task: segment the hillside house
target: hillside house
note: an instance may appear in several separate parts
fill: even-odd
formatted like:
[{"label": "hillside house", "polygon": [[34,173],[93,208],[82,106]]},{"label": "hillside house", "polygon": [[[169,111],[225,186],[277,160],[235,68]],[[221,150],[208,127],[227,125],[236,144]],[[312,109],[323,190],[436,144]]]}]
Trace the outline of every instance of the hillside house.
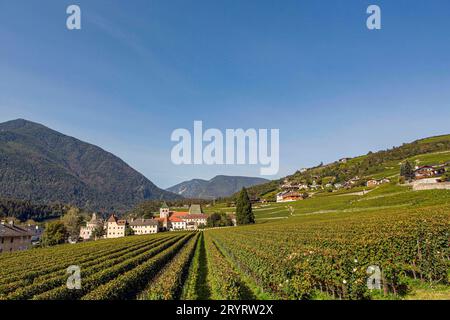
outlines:
[{"label": "hillside house", "polygon": [[98,218],[96,213],[93,213],[92,217],[90,221],[86,223],[86,225],[81,227],[80,230],[80,236],[83,240],[87,240],[91,239],[93,231],[103,226],[103,222],[102,220]]},{"label": "hillside house", "polygon": [[441,165],[443,166],[426,166],[416,167],[414,173],[415,179],[424,179],[439,176],[445,173],[445,166]]},{"label": "hillside house", "polygon": [[113,213],[110,218],[107,220],[106,227],[106,238],[115,238],[124,237],[125,235],[126,230],[127,222],[126,220],[119,220]]},{"label": "hillside house", "polygon": [[356,177],[352,178],[344,183],[343,186],[346,188],[351,188],[358,184],[360,181],[360,177],[358,176],[354,176]]},{"label": "hillside house", "polygon": [[375,180],[377,179],[371,179],[366,182],[366,186],[369,187],[374,187],[382,184],[389,183],[390,183],[390,179],[386,178],[382,178],[384,179]]},{"label": "hillside house", "polygon": [[379,184],[378,181],[379,180],[371,179],[366,182],[366,186],[370,188],[370,187],[374,187],[378,185]]},{"label": "hillside house", "polygon": [[31,245],[31,239],[33,234],[28,230],[24,228],[20,227],[16,225],[12,222],[11,223],[1,222],[0,225],[0,254],[3,253],[18,251],[27,250]]},{"label": "hillside house", "polygon": [[281,192],[277,194],[277,198],[276,199],[278,203],[285,202],[290,202],[294,201],[303,200],[303,198],[301,194],[297,192],[289,191],[291,192]]}]

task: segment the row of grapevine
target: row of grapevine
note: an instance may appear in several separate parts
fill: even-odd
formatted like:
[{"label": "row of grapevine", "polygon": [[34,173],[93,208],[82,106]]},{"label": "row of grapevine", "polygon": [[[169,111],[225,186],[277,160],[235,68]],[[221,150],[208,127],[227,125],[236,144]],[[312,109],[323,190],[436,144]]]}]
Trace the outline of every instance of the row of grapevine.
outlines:
[{"label": "row of grapevine", "polygon": [[210,285],[212,293],[211,296],[213,299],[224,300],[240,300],[244,298],[244,287],[237,272],[234,270],[233,266],[220,251],[214,241],[210,237],[210,233],[205,231],[205,245],[207,254],[208,268],[208,281]]},{"label": "row of grapevine", "polygon": [[[91,275],[110,267],[128,261],[128,259],[133,259],[147,253],[147,251],[152,249],[156,251],[164,249],[166,243],[171,239],[163,239],[150,243],[136,250],[133,248],[129,249],[125,252],[121,252],[115,253],[106,259],[102,257],[93,261],[87,265],[78,265],[82,268],[82,277],[87,278]],[[31,285],[20,288],[7,296],[8,299],[28,299],[34,297],[32,296],[44,297],[48,294],[53,294],[53,292],[58,290],[67,291],[66,286],[67,275],[64,271],[62,274],[57,274],[52,277],[45,277],[36,279]]]},{"label": "row of grapevine", "polygon": [[82,297],[83,300],[106,300],[129,299],[134,299],[139,292],[142,291],[155,274],[162,268],[185,246],[188,241],[192,238],[193,234],[188,234],[183,237],[173,245],[151,258],[141,263],[131,270],[120,275],[118,277],[103,284]]},{"label": "row of grapevine", "polygon": [[206,279],[206,272],[207,268],[206,261],[206,254],[204,246],[204,236],[202,231],[196,244],[194,254],[188,271],[188,275],[183,287],[181,299],[186,300],[192,300],[205,299],[209,297],[209,288]]},{"label": "row of grapevine", "polygon": [[139,295],[141,299],[152,300],[174,300],[179,298],[183,284],[187,274],[194,252],[197,243],[200,235],[197,235],[191,239],[170,263],[163,267],[155,278],[151,281],[149,286]]},{"label": "row of grapevine", "polygon": [[101,262],[106,258],[109,260],[122,256],[130,252],[138,253],[150,246],[157,244],[161,240],[157,238],[147,241],[141,241],[136,244],[127,246],[125,245],[113,247],[110,250],[99,252],[94,251],[86,252],[84,256],[76,257],[66,256],[65,260],[55,259],[54,264],[42,269],[42,267],[33,269],[28,268],[24,268],[21,274],[13,276],[7,277],[3,280],[9,281],[6,284],[0,285],[0,294],[7,294],[16,290],[21,287],[23,288],[35,284],[41,283],[46,281],[55,280],[54,278],[65,278],[66,270],[67,267],[75,263],[82,268],[87,268]]},{"label": "row of grapevine", "polygon": [[82,278],[82,286],[81,290],[71,290],[67,288],[65,284],[35,296],[34,299],[39,300],[74,300],[78,299],[99,287],[111,281],[122,274],[135,268],[162,252],[166,250],[182,240],[184,235],[180,235],[180,236],[164,241],[160,244],[150,248],[141,253],[130,252],[128,256],[123,256],[119,258],[123,262],[115,261],[106,261],[100,264],[86,270],[82,270],[81,274]]},{"label": "row of grapevine", "polygon": [[[69,259],[75,260],[88,254],[93,253],[101,254],[103,252],[116,248],[134,245],[134,244],[141,243],[146,240],[137,238],[135,239],[126,239],[129,241],[117,241],[116,239],[106,240],[102,240],[101,245],[99,250],[98,242],[88,242],[75,245],[67,244],[54,247],[42,248],[35,250],[22,251],[11,253],[5,253],[0,256],[0,283],[4,282],[5,277],[10,277],[16,275],[20,276],[29,269],[39,269],[43,270],[56,265]],[[27,265],[27,269],[23,269],[23,265]]]},{"label": "row of grapevine", "polygon": [[[133,237],[96,242],[94,247],[93,242],[84,244],[68,246],[64,245],[42,250],[47,255],[51,256],[54,251],[57,258],[51,266],[45,263],[46,269],[42,266],[35,265],[31,268],[23,268],[21,273],[17,272],[14,276],[6,277],[0,286],[0,299],[65,299],[78,298],[93,288],[131,269],[144,262],[178,242],[186,234],[162,234],[158,235]],[[82,290],[70,290],[66,288],[67,275],[66,268],[70,265],[76,265],[80,267],[83,284]],[[27,258],[42,255],[41,249],[27,251]],[[17,275],[22,275],[23,279],[17,281]],[[69,252],[78,252],[74,258]]]}]

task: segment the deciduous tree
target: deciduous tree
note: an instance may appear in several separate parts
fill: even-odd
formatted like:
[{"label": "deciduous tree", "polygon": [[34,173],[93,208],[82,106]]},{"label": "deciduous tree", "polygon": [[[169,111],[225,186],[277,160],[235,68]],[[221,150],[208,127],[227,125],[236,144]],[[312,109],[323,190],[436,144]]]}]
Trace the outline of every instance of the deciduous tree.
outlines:
[{"label": "deciduous tree", "polygon": [[47,246],[53,246],[59,244],[61,244],[65,242],[67,238],[67,231],[62,221],[54,221],[46,224],[44,232],[42,238],[42,245],[46,247]]}]

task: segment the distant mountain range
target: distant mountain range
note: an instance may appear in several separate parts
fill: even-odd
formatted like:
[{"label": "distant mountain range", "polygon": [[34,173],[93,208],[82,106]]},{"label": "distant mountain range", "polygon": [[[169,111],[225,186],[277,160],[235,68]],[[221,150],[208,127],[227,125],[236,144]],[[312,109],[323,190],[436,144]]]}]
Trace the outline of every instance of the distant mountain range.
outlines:
[{"label": "distant mountain range", "polygon": [[124,212],[143,200],[155,200],[160,199],[169,200],[176,199],[181,197],[173,193],[160,189],[145,177],[114,155],[96,146],[65,135],[39,124],[21,119],[0,123],[0,197],[32,201],[38,203],[60,202],[74,205],[91,210]]},{"label": "distant mountain range", "polygon": [[268,182],[270,180],[254,177],[231,176],[219,175],[209,180],[195,179],[178,184],[167,189],[169,191],[187,198],[212,199],[230,196],[244,187],[249,187]]}]

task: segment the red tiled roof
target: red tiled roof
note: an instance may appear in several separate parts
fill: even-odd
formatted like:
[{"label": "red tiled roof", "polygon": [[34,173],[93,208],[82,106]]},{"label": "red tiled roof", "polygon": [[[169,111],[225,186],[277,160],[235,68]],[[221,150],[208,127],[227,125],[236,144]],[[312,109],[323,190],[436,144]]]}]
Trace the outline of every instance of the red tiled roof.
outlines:
[{"label": "red tiled roof", "polygon": [[174,216],[175,217],[180,216],[184,216],[189,214],[189,212],[170,212],[170,216]]},{"label": "red tiled roof", "polygon": [[180,218],[187,219],[207,219],[208,215],[206,214],[189,214],[184,216],[183,216]]},{"label": "red tiled roof", "polygon": [[301,197],[301,195],[299,193],[295,192],[288,192],[288,193],[281,195],[284,197]]}]

